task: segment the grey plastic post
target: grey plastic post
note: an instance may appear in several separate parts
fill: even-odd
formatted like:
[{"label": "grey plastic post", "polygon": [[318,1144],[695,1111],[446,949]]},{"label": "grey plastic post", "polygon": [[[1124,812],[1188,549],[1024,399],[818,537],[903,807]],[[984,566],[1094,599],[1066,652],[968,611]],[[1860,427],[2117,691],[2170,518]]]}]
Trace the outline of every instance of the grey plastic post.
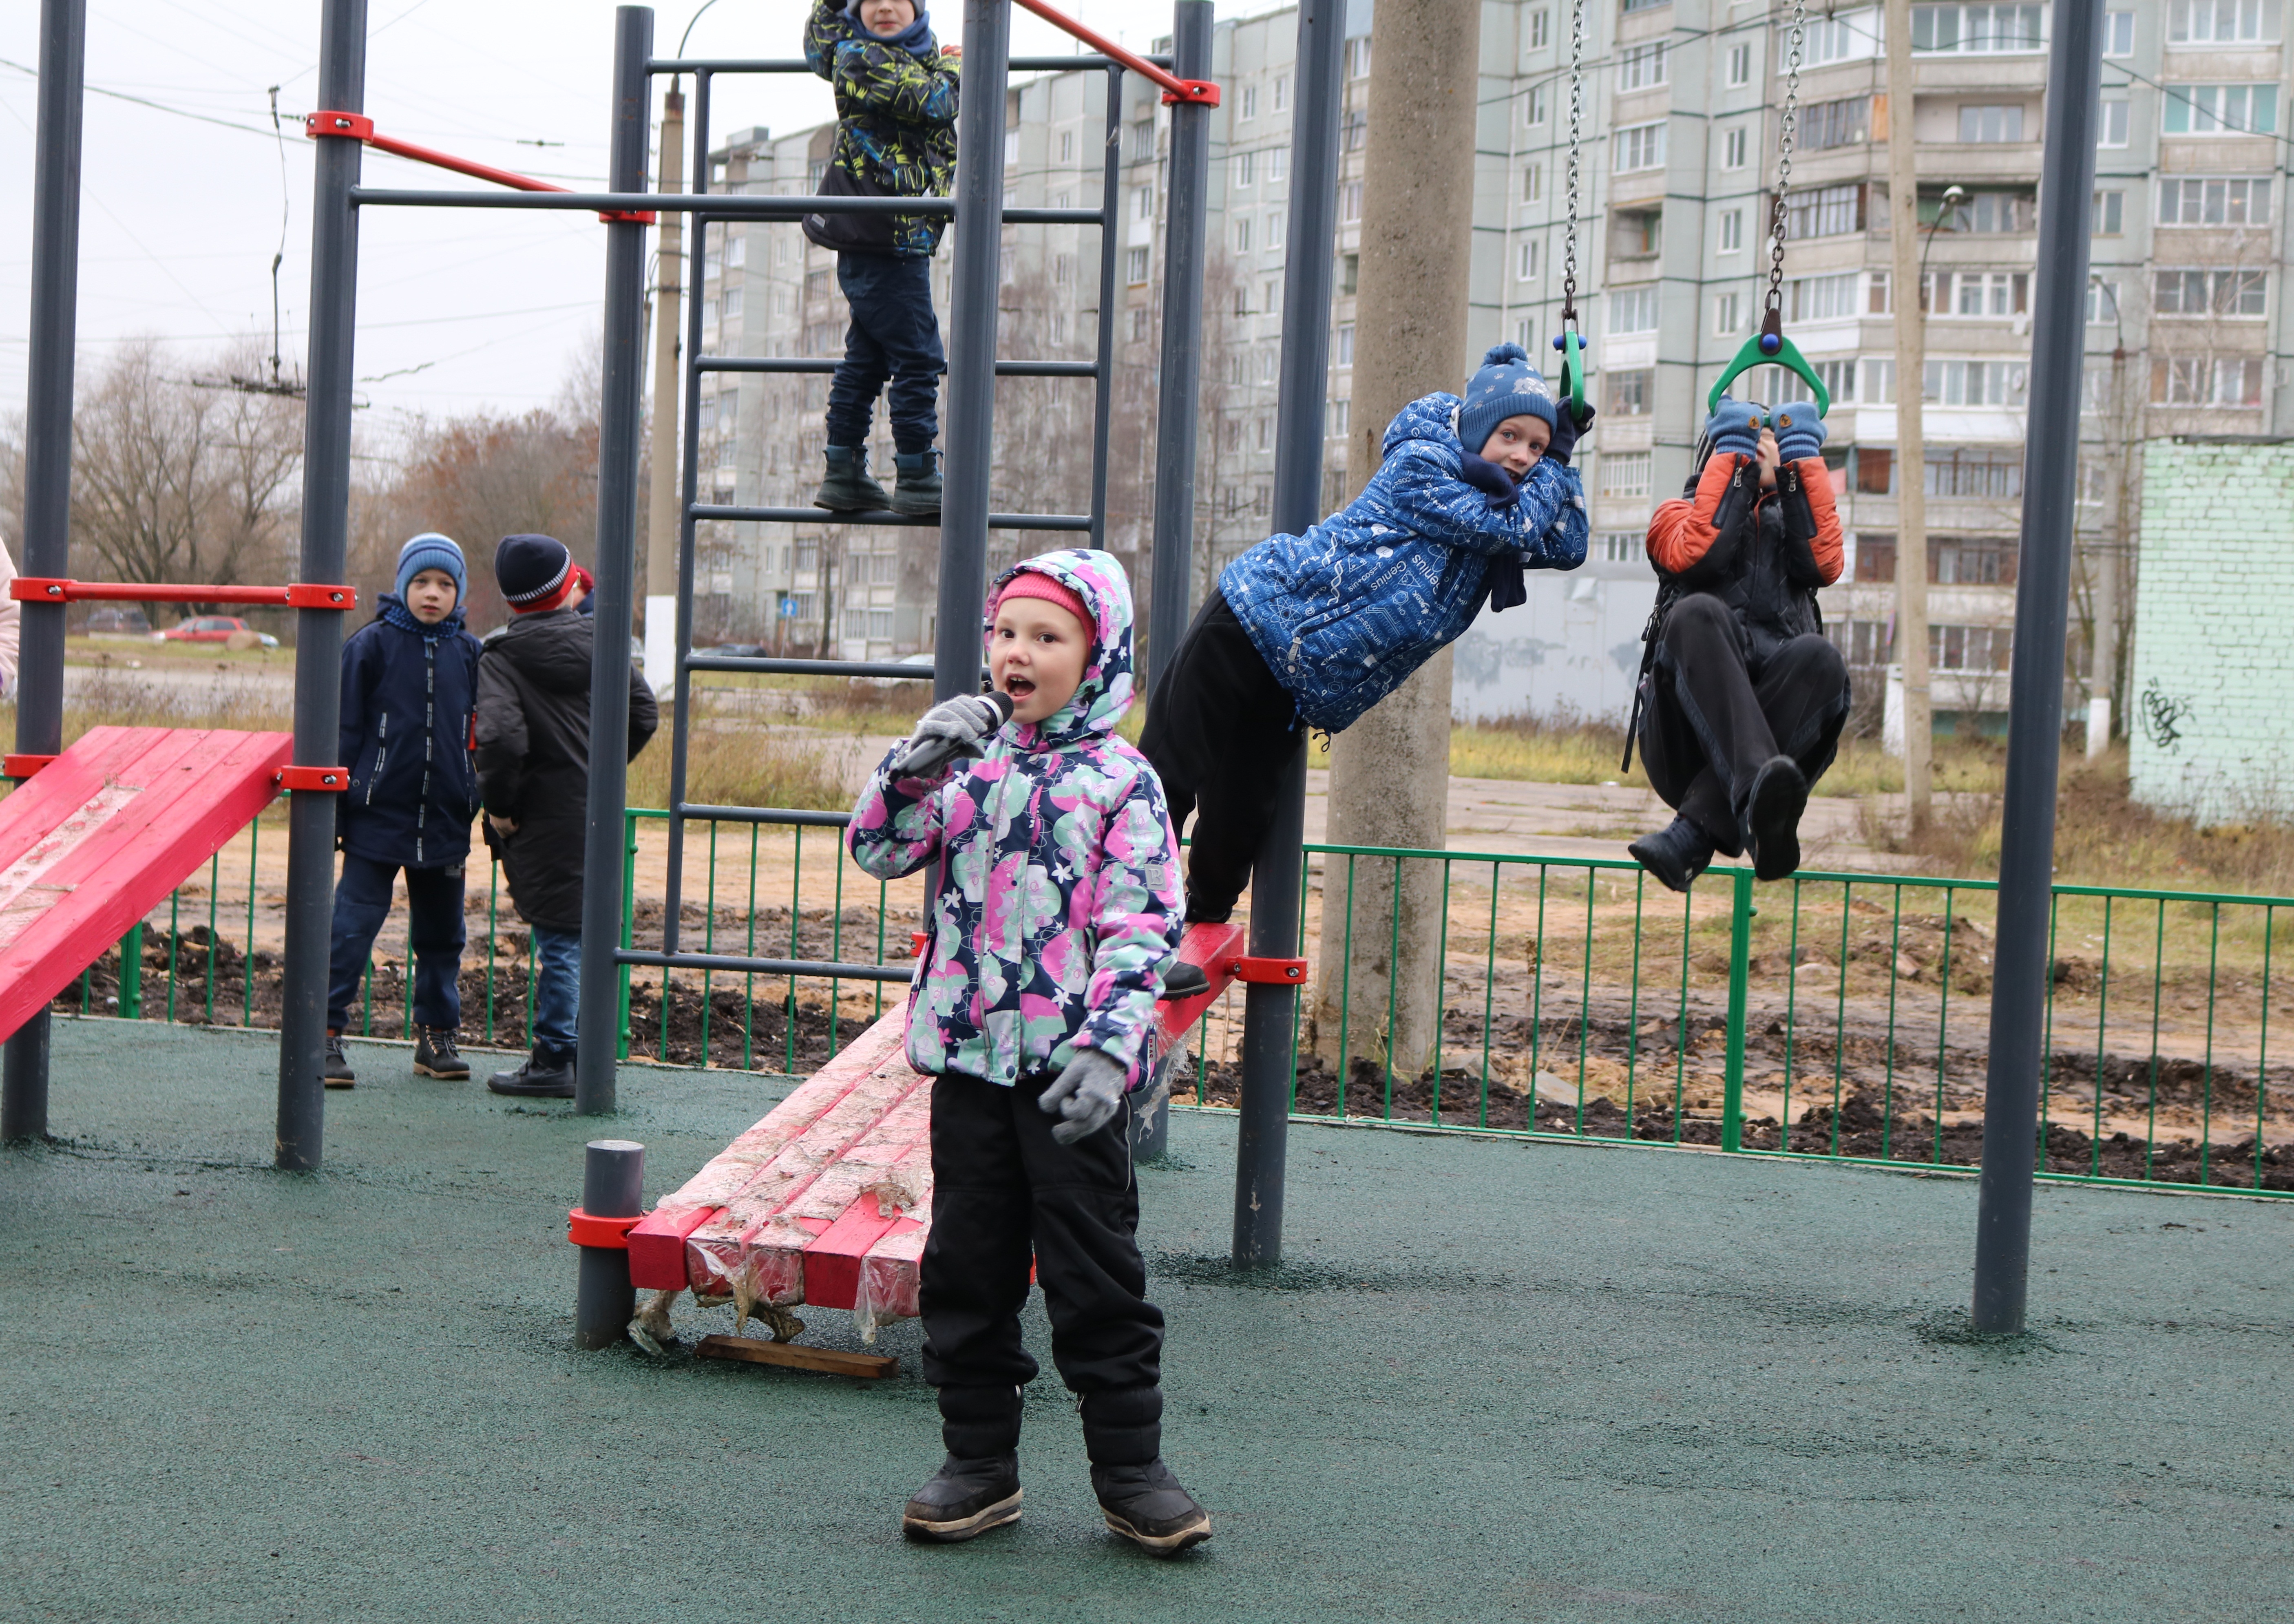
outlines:
[{"label": "grey plastic post", "polygon": [[[69,576],[69,503],[86,0],[43,0],[39,51],[27,404],[21,571],[28,576],[58,578]],[[21,608],[16,751],[52,756],[61,751],[65,606],[27,603]],[[48,1129],[50,1019],[43,1009],[6,1041],[0,1085],[0,1141],[44,1138]]]},{"label": "grey plastic post", "polygon": [[934,701],[978,692],[982,650],[981,612],[985,595],[990,487],[1004,165],[1004,127],[1009,60],[1009,6],[1005,0],[966,0],[963,39],[963,73],[953,242],[949,363],[941,415],[944,425],[944,480],[935,642]]},{"label": "grey plastic post", "polygon": [[[1300,533],[1319,520],[1334,258],[1345,0],[1305,0],[1300,8],[1297,63],[1298,98],[1294,126],[1284,313],[1272,517],[1276,532]],[[1294,1078],[1295,984],[1254,983],[1247,988],[1232,1249],[1236,1267],[1269,1266],[1281,1261],[1288,1124]],[[1297,954],[1306,761],[1303,749],[1295,754],[1279,788],[1275,822],[1253,864],[1249,931],[1252,956],[1284,958]]]},{"label": "grey plastic post", "polygon": [[[625,1247],[580,1246],[575,1339],[577,1348],[595,1350],[614,1346],[622,1340],[634,1311],[634,1295]],[[582,1211],[593,1217],[633,1217],[642,1213],[643,1145],[627,1140],[592,1141],[586,1146]]]},{"label": "grey plastic post", "polygon": [[[354,358],[358,214],[350,195],[361,176],[362,143],[354,138],[326,138],[315,142],[311,324],[306,370],[305,436],[298,580],[337,584],[346,580]],[[324,1108],[323,1064],[338,797],[321,792],[290,794],[275,1158],[281,1171],[315,1171],[321,1162]],[[338,766],[342,616],[340,611],[297,610],[292,756],[297,765]],[[366,0],[325,0],[317,94],[320,111],[362,112],[367,21]]]},{"label": "grey plastic post", "polygon": [[1972,1319],[1978,1330],[2012,1334],[2024,1328],[2045,1008],[2068,597],[2073,543],[2078,413],[2069,408],[2081,392],[2095,130],[2100,94],[2102,0],[2060,0],[2054,10],[2040,190],[2030,399],[2063,409],[2033,412],[2029,425],[2010,694],[2010,719]]},{"label": "grey plastic post", "polygon": [[[1151,679],[1175,650],[1189,621],[1199,421],[1199,392],[1212,109],[1198,105],[1173,104],[1170,118],[1152,545],[1148,635],[1141,677],[1143,692],[1151,692]],[[1175,0],[1172,72],[1183,79],[1203,80],[1211,74],[1214,18],[1211,0]]]},{"label": "grey plastic post", "polygon": [[[615,954],[621,938],[635,546],[645,361],[644,281],[646,227],[631,220],[607,223],[607,256],[598,493],[597,594],[592,671],[574,1107],[577,1115],[609,1114],[615,1107],[619,974]],[[626,5],[616,8],[613,118],[609,135],[609,183],[615,192],[642,191],[647,183],[648,75],[655,12],[649,7]]]}]

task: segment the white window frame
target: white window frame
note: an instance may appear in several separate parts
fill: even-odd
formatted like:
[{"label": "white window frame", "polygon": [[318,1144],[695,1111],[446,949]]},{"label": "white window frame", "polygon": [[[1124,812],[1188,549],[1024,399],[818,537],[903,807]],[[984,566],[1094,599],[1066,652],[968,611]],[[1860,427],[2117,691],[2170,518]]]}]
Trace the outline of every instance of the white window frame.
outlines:
[{"label": "white window frame", "polygon": [[1669,120],[1662,118],[1621,128],[1613,133],[1613,175],[1644,173],[1662,169],[1665,164],[1665,131]]},{"label": "white window frame", "polygon": [[1744,211],[1740,209],[1728,209],[1720,213],[1717,253],[1726,255],[1741,252],[1744,246]]}]

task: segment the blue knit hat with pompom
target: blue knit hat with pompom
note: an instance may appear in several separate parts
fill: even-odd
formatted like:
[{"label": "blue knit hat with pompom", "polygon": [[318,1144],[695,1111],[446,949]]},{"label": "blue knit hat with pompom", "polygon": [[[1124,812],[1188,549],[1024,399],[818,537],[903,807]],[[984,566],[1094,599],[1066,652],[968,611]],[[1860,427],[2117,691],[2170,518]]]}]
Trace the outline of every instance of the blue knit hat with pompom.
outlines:
[{"label": "blue knit hat with pompom", "polygon": [[1509,342],[1492,346],[1485,353],[1482,366],[1467,384],[1456,420],[1458,436],[1466,450],[1477,454],[1500,423],[1511,417],[1525,415],[1538,417],[1551,429],[1557,422],[1554,397],[1542,375],[1529,365],[1527,353],[1520,345]]}]

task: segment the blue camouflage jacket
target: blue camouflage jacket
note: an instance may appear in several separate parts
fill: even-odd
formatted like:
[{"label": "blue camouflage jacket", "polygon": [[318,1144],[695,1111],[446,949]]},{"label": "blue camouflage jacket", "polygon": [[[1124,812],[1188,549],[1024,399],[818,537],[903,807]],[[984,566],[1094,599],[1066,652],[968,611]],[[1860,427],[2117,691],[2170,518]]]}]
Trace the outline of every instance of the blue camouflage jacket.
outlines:
[{"label": "blue camouflage jacket", "polygon": [[1464,451],[1452,425],[1459,397],[1440,392],[1413,402],[1395,418],[1383,436],[1383,462],[1358,498],[1302,536],[1277,535],[1249,549],[1222,572],[1220,590],[1308,725],[1335,733],[1349,725],[1471,625],[1489,592],[1492,564],[1509,555],[1525,568],[1574,569],[1587,557],[1588,519],[1577,471],[1550,459],[1534,464],[1509,502],[1497,502],[1460,476]]}]

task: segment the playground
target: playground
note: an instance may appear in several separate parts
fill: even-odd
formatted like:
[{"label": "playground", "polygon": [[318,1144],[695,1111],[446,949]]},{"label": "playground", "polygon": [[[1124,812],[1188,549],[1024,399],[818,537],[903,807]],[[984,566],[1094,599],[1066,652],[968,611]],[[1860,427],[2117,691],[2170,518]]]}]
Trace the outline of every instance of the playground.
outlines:
[{"label": "playground", "polygon": [[[2294,1560],[2279,1362],[2294,1323],[2294,1209],[2265,1200],[2043,1189],[2035,1213],[2045,1283],[2027,1339],[1989,1344],[1965,1330],[1965,1247],[1973,1181],[1633,1149],[1601,1149],[1307,1125],[1293,1129],[1287,1259],[1271,1278],[1237,1279],[1224,1262],[1235,1141],[1231,1114],[1176,1111],[1169,1157],[1140,1171],[1151,1291],[1172,1316],[1170,1453],[1219,1522],[1218,1538],[1186,1563],[1145,1564],[1098,1526],[1065,1401],[1037,1384],[1022,1441],[1023,1521],[960,1548],[904,1544],[893,1513],[937,1449],[912,1320],[879,1336],[902,1370],[882,1383],[571,1345],[564,1207],[582,1142],[604,1127],[647,1142],[650,1203],[789,1086],[750,1075],[624,1068],[610,1124],[415,1079],[330,1100],[325,1171],[294,1180],[272,1172],[266,1083],[273,1037],[61,1022],[53,1144],[6,1151],[0,1190],[0,1309],[12,1330],[0,1404],[12,1474],[0,1536],[11,1619],[430,1619],[448,1599],[503,1619],[647,1620],[789,1606],[884,1617],[1629,1620],[2029,1619],[2257,1620],[2284,1615]],[[820,1311],[806,1340],[858,1348],[843,1313]],[[684,1304],[684,1338],[732,1326]]]}]

